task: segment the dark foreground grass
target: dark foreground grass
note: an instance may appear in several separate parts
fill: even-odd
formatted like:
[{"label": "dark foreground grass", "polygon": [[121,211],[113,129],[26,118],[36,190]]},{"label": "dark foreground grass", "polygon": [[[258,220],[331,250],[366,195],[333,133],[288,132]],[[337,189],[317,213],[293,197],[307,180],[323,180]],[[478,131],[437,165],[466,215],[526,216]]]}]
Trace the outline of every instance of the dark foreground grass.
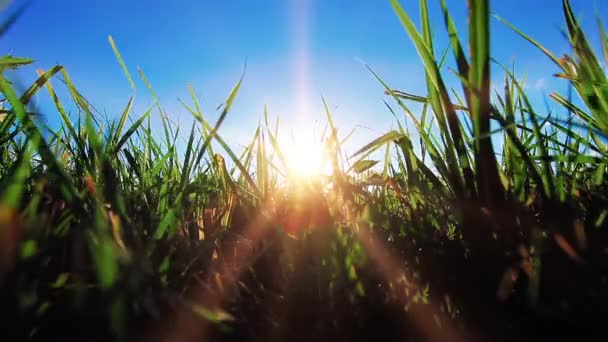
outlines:
[{"label": "dark foreground grass", "polygon": [[[608,56],[608,39],[600,22],[601,48],[597,55],[581,30],[567,0],[562,1],[567,34],[573,54],[557,57],[514,27],[515,32],[539,47],[561,71],[556,76],[568,80],[577,98],[554,93],[550,96],[568,115],[541,112],[529,102],[523,83],[506,67],[501,89],[490,89],[490,1],[469,1],[469,42],[459,37],[445,2],[441,1],[446,30],[452,42],[447,55],[435,56],[426,1],[421,0],[419,29],[396,0],[391,3],[421,58],[427,81],[427,94],[410,94],[390,88],[370,69],[395,102],[388,106],[400,125],[349,156],[343,155],[341,137],[327,109],[327,129],[323,138],[331,174],[307,178],[292,177],[278,139],[280,128],[265,118],[240,156],[222,139],[220,127],[237,96],[241,79],[229,95],[216,123],[208,122],[191,88],[192,100],[183,106],[196,120],[191,128],[170,123],[160,104],[144,113],[132,113],[134,95],[114,120],[102,120],[79,92],[62,66],[40,71],[39,79],[20,95],[3,73],[33,61],[8,55],[0,59],[0,250],[0,296],[3,340],[164,340],[168,341],[277,340],[552,340],[605,338],[604,321],[608,311],[608,203],[607,186],[608,84],[605,73]],[[47,92],[56,105],[55,113],[63,124],[56,132],[43,126],[29,102],[38,92]],[[443,78],[443,60],[452,54],[463,89],[449,89]],[[77,113],[68,114],[51,83],[66,87]],[[134,91],[135,85],[111,37],[109,41]],[[161,134],[154,134],[149,116],[161,114]],[[421,113],[413,113],[408,106],[411,101],[424,104]],[[414,123],[415,134],[408,131],[401,114]],[[386,159],[371,160],[384,147]],[[412,139],[420,139],[421,150],[415,149]]]}]

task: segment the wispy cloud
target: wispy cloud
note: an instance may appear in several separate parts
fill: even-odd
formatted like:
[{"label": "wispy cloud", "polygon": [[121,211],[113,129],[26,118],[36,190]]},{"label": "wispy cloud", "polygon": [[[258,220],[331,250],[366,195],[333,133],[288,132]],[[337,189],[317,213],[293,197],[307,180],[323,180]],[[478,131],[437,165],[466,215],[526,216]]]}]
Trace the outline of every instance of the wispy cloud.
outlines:
[{"label": "wispy cloud", "polygon": [[540,78],[535,82],[534,87],[534,89],[540,90],[545,88],[546,84],[545,78]]}]

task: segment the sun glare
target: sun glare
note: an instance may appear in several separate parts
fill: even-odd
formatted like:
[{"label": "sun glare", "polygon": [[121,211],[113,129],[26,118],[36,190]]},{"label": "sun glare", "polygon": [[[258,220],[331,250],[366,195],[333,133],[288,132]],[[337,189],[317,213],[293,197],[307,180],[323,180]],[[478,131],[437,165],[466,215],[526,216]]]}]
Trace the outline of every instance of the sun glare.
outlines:
[{"label": "sun glare", "polygon": [[297,178],[312,178],[329,173],[329,168],[325,152],[320,139],[316,139],[311,135],[301,133],[292,137],[282,145],[283,147],[287,169],[289,176]]}]

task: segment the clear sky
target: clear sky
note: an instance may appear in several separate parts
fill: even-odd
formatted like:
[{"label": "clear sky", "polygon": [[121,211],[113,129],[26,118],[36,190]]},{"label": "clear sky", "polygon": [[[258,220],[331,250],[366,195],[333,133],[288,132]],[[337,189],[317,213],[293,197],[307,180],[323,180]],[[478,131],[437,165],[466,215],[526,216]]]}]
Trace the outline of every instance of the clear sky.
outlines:
[{"label": "clear sky", "polygon": [[[369,64],[393,87],[409,92],[424,95],[423,71],[417,54],[387,0],[201,0],[197,1],[55,0],[34,0],[20,19],[0,41],[0,53],[35,58],[36,64],[10,76],[23,85],[35,80],[35,68],[48,68],[58,63],[66,67],[76,85],[98,110],[111,116],[119,115],[131,94],[130,86],[115,59],[107,40],[108,34],[113,36],[137,84],[137,116],[152,103],[144,85],[137,77],[137,67],[142,67],[171,117],[190,123],[188,113],[179,106],[178,97],[189,102],[187,83],[195,87],[208,117],[212,120],[218,116],[215,109],[224,99],[241,74],[246,59],[247,67],[243,88],[220,133],[232,142],[244,143],[250,138],[266,103],[273,118],[278,116],[292,128],[305,127],[304,122],[322,121],[314,127],[319,131],[323,123],[321,95],[326,97],[343,135],[359,125],[355,140],[364,142],[394,126],[394,120],[382,102],[383,89],[364,68],[358,58]],[[492,10],[542,42],[547,48],[560,54],[568,51],[566,42],[559,30],[564,26],[560,0],[493,0]],[[497,21],[492,20],[493,56],[507,65],[514,61],[519,75],[527,74],[531,93],[539,101],[543,92],[565,88],[551,78],[556,69],[540,52]],[[597,42],[596,11],[608,22],[608,0],[571,0],[576,13],[582,15],[583,25]],[[435,23],[436,47],[439,51],[448,45],[438,0],[429,0],[430,10]],[[466,33],[466,2],[462,0],[447,0],[461,32]],[[54,117],[44,93],[35,100],[51,124]],[[418,18],[418,1],[401,0],[412,17]],[[499,82],[504,74],[494,73],[492,79]],[[15,1],[8,8],[16,9],[21,1]]]}]

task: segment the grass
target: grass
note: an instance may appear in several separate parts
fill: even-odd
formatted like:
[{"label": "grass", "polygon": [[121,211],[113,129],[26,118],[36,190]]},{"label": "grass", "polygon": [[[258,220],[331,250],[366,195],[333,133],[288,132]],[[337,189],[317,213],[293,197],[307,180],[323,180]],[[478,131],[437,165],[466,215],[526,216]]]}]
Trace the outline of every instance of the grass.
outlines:
[{"label": "grass", "polygon": [[[598,17],[601,40],[599,53],[592,48],[566,0],[562,4],[571,54],[559,58],[502,18],[496,18],[540,49],[562,71],[555,76],[566,80],[578,97],[553,93],[548,96],[569,114],[565,117],[540,111],[531,104],[523,83],[505,66],[502,88],[491,89],[491,60],[489,0],[469,1],[469,39],[458,34],[445,0],[441,0],[445,29],[452,41],[447,55],[436,56],[426,0],[420,0],[420,29],[396,0],[390,2],[416,49],[426,73],[427,94],[411,94],[391,88],[368,66],[394,103],[387,103],[399,126],[347,156],[341,147],[347,136],[340,136],[326,104],[327,128],[322,137],[331,173],[307,178],[294,178],[278,141],[280,128],[265,116],[240,156],[221,136],[222,124],[238,94],[243,76],[229,93],[216,122],[208,122],[191,87],[191,102],[182,104],[195,120],[189,129],[169,121],[142,70],[138,71],[155,100],[155,108],[134,114],[135,85],[112,37],[108,40],[134,92],[118,117],[109,121],[96,114],[62,65],[39,71],[39,78],[20,95],[3,73],[34,62],[28,58],[0,57],[0,295],[6,336],[15,340],[59,338],[96,340],[165,339],[169,340],[298,339],[372,339],[384,334],[395,339],[462,340],[600,337],[608,300],[608,199],[607,195],[608,135],[608,38]],[[55,113],[62,126],[55,132],[39,122],[30,102],[34,95],[46,91],[55,104]],[[451,53],[462,90],[447,88],[444,60]],[[79,116],[70,118],[52,83],[65,87]],[[160,113],[162,134],[155,134],[149,119]],[[424,104],[421,113],[413,113],[407,105],[412,102]],[[415,134],[404,123],[407,116],[414,124]],[[384,160],[371,159],[383,150]],[[14,18],[0,28],[3,35]],[[421,148],[415,149],[413,139],[419,139]]]}]

